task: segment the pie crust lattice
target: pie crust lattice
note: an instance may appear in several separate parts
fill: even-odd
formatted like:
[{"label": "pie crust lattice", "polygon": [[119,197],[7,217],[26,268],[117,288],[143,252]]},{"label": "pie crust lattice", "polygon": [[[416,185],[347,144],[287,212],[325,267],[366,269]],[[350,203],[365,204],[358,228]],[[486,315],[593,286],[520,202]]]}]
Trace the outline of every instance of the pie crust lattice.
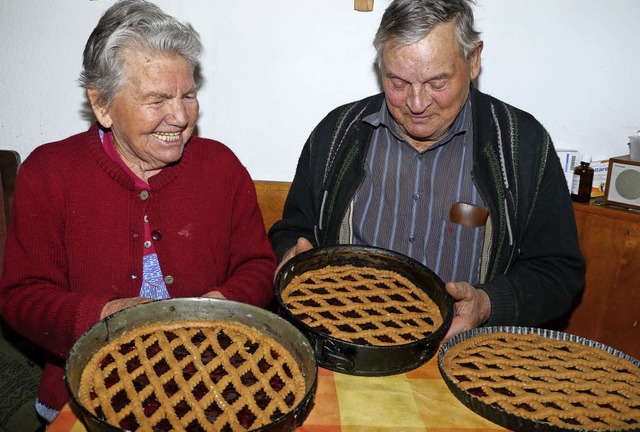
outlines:
[{"label": "pie crust lattice", "polygon": [[570,341],[548,338],[535,334],[519,334],[504,332],[477,335],[454,345],[444,353],[441,361],[442,370],[459,388],[473,395],[484,403],[524,418],[575,430],[640,430],[640,369],[631,362],[598,348]]},{"label": "pie crust lattice", "polygon": [[292,314],[311,328],[339,339],[363,345],[381,346],[400,345],[423,339],[431,334],[441,326],[443,321],[439,308],[428,295],[403,276],[393,271],[347,265],[342,266],[330,266],[305,272],[293,278],[282,291],[281,296],[284,303]]},{"label": "pie crust lattice", "polygon": [[223,321],[194,320],[149,324],[128,332],[101,348],[92,358],[83,371],[79,391],[79,402],[91,412],[108,423],[130,430],[158,431],[171,430],[194,431],[246,431],[268,424],[292,410],[305,395],[305,382],[299,366],[290,353],[276,341],[252,327],[233,322]]}]

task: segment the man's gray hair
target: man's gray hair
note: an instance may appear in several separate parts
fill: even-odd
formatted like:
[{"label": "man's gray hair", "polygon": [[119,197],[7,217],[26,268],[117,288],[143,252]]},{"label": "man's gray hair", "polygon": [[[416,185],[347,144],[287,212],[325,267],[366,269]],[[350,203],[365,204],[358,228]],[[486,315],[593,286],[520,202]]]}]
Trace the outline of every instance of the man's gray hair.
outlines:
[{"label": "man's gray hair", "polygon": [[141,50],[153,53],[171,53],[183,57],[189,64],[193,73],[197,66],[203,48],[199,35],[190,24],[182,23],[165,13],[156,4],[143,0],[122,0],[117,2],[104,13],[87,41],[83,56],[83,67],[79,80],[81,86],[86,89],[93,88],[98,90],[98,103],[108,106],[126,83],[124,67],[124,56],[131,50]]},{"label": "man's gray hair", "polygon": [[472,6],[476,2],[473,0],[394,0],[385,11],[373,43],[377,53],[378,66],[381,67],[384,46],[388,41],[393,48],[416,43],[423,39],[437,25],[455,20],[455,32],[464,56],[467,60],[480,41],[480,34],[474,27],[474,18]]}]

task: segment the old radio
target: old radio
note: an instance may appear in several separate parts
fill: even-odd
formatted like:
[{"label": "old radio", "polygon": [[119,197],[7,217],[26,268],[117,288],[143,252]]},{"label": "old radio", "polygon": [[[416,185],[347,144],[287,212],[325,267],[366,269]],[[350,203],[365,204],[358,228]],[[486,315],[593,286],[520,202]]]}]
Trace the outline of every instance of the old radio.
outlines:
[{"label": "old radio", "polygon": [[640,209],[640,161],[632,160],[629,155],[625,155],[609,159],[609,164],[605,192],[605,203],[632,209]]}]

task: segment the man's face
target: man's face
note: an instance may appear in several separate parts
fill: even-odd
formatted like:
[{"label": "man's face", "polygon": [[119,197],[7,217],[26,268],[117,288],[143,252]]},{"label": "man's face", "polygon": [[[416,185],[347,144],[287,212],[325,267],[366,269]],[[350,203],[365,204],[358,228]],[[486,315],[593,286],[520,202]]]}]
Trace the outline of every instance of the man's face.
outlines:
[{"label": "man's face", "polygon": [[178,161],[181,157],[186,143],[193,132],[199,111],[199,107],[193,75],[187,61],[177,55],[156,55],[143,51],[133,51],[127,54],[124,62],[127,82],[108,107],[94,107],[94,112],[103,126],[110,128],[116,149],[128,166],[138,175],[145,180],[169,164]]},{"label": "man's face", "polygon": [[456,118],[468,96],[470,82],[478,76],[480,68],[481,43],[469,59],[465,59],[455,35],[453,22],[438,24],[425,38],[415,44],[394,47],[388,43],[383,47],[381,71],[384,90],[389,111],[398,125],[400,132],[417,150],[422,151],[434,144],[444,135]]}]

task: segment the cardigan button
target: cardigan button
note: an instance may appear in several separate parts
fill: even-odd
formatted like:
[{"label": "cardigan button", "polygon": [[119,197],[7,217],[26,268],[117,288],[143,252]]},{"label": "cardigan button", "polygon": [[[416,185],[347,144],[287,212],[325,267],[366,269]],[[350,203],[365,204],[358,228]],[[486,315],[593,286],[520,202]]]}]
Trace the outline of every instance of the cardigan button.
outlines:
[{"label": "cardigan button", "polygon": [[162,235],[160,231],[156,230],[154,230],[153,232],[152,230],[151,236],[154,241],[158,241],[162,239]]},{"label": "cardigan button", "polygon": [[166,285],[171,285],[174,281],[174,280],[173,276],[169,275],[168,275],[164,277],[164,281]]},{"label": "cardigan button", "polygon": [[152,244],[151,245],[151,241],[145,241],[143,245],[144,245],[145,248],[150,248]]},{"label": "cardigan button", "polygon": [[145,190],[144,190],[142,191],[141,191],[139,196],[141,200],[145,201],[146,200],[149,198],[149,192]]}]

